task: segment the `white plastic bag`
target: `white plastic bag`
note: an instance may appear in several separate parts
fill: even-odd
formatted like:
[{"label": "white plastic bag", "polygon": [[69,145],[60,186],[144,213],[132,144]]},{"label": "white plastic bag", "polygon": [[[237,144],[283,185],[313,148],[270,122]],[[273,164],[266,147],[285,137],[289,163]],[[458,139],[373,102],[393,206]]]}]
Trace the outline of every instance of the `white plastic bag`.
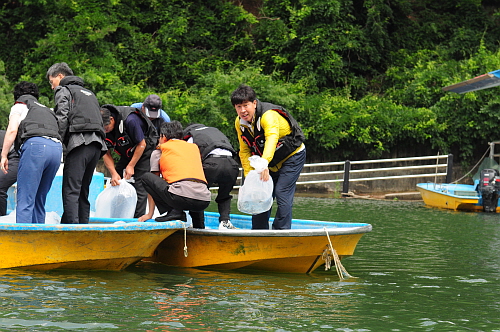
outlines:
[{"label": "white plastic bag", "polygon": [[133,218],[137,202],[137,196],[135,188],[130,183],[123,179],[121,179],[118,186],[111,186],[109,180],[107,181],[106,188],[96,197],[96,208],[95,217],[102,218]]},{"label": "white plastic bag", "polygon": [[244,213],[251,214],[253,215],[262,213],[269,210],[273,203],[273,199],[272,195],[273,191],[273,181],[271,176],[268,181],[262,181],[260,178],[260,174],[267,166],[267,160],[263,159],[258,156],[251,156],[249,159],[251,167],[255,168],[249,172],[245,179],[244,184],[240,187],[238,197],[238,210]]}]

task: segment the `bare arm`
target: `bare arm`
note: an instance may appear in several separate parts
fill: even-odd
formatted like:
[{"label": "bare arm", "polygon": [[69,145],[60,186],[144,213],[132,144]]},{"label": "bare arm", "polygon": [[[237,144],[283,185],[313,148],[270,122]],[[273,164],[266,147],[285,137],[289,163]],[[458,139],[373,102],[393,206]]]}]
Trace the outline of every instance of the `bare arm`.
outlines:
[{"label": "bare arm", "polygon": [[116,170],[113,158],[112,159],[111,151],[110,153],[109,149],[103,157],[103,160],[106,167],[110,173],[111,177],[111,181],[110,182],[112,186],[120,185],[119,184],[120,179],[121,181],[121,177]]},{"label": "bare arm", "polygon": [[20,115],[18,114],[12,114],[10,117],[8,127],[4,139],[0,162],[0,167],[5,174],[7,173],[8,169],[8,161],[7,157],[10,150],[16,138],[18,130],[19,125],[19,121]]},{"label": "bare arm", "polygon": [[137,144],[132,157],[130,161],[125,169],[125,173],[124,177],[125,179],[129,179],[133,176],[135,172],[134,169],[137,163],[141,157],[146,147],[146,142],[144,138],[142,141]]}]

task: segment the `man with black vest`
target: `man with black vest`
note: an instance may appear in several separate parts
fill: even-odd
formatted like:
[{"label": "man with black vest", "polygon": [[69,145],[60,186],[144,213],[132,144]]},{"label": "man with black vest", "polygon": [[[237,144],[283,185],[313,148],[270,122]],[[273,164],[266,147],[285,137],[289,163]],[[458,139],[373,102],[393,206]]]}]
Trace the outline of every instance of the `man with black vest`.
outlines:
[{"label": "man with black vest", "polygon": [[[104,163],[111,175],[111,185],[116,186],[122,178],[127,179],[134,178],[133,186],[135,187],[137,195],[137,203],[134,218],[140,218],[146,213],[147,199],[148,194],[143,185],[142,178],[145,174],[150,172],[150,159],[151,153],[156,147],[158,143],[158,134],[150,118],[156,118],[160,109],[154,110],[145,102],[141,109],[125,106],[105,105],[101,106],[101,115],[105,127],[106,137],[106,144],[108,144],[108,151],[104,156]],[[111,152],[113,149],[120,157],[119,161],[115,164]]]},{"label": "man with black vest", "polygon": [[15,103],[11,109],[8,126],[3,144],[0,162],[0,168],[4,174],[11,171],[8,155],[13,144],[20,155],[19,166],[17,172],[18,177],[17,184],[16,223],[45,223],[45,206],[46,198],[61,162],[62,149],[56,116],[52,110],[38,102],[39,93],[36,84],[24,81],[15,86],[14,91]]},{"label": "man with black vest", "polygon": [[229,140],[220,130],[214,127],[209,127],[202,124],[191,124],[184,129],[184,139],[197,145],[200,151],[204,173],[209,187],[213,186],[214,184],[218,184],[218,193],[216,199],[218,205],[219,217],[219,229],[233,229],[235,228],[230,221],[231,196],[231,192],[236,182],[239,171],[239,165],[233,158],[236,153]]},{"label": "man with black vest", "polygon": [[60,136],[65,147],[65,155],[63,175],[62,198],[64,211],[60,223],[69,224],[88,224],[90,215],[90,203],[88,199],[91,181],[98,161],[103,153],[107,150],[105,142],[105,134],[99,104],[93,92],[85,88],[83,80],[79,77],[73,76],[73,72],[67,64],[63,62],[54,64],[48,69],[46,76],[49,81],[54,92],[55,106],[54,110],[58,120]]},{"label": "man with black vest", "polygon": [[[274,229],[291,229],[293,199],[297,181],[304,165],[306,157],[306,152],[304,142],[305,137],[299,125],[289,112],[281,106],[257,100],[255,91],[249,86],[242,84],[231,94],[231,101],[238,115],[235,120],[235,126],[240,146],[239,156],[246,176],[252,168],[248,159],[252,155],[259,155],[269,166],[260,173],[260,180],[267,181],[272,177],[274,189],[273,195],[276,199],[278,208],[272,227]],[[252,216],[252,229],[269,229],[269,219],[271,210]]]}]

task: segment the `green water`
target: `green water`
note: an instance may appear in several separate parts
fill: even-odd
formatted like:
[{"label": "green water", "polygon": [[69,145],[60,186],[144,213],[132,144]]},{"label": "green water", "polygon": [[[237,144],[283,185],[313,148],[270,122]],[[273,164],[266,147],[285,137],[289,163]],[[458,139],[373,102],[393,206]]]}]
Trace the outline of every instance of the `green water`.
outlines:
[{"label": "green water", "polygon": [[119,272],[85,272],[65,271],[31,272],[16,270],[0,270],[0,331],[281,331],[500,331],[500,214],[463,213],[425,208],[421,202],[351,200],[311,198],[297,198],[294,213],[296,218],[372,223],[373,231],[362,237],[354,256],[343,261],[345,268],[356,278],[340,281],[334,271],[318,270],[311,275],[252,272],[224,272],[189,269],[174,269],[159,265],[144,264]]}]

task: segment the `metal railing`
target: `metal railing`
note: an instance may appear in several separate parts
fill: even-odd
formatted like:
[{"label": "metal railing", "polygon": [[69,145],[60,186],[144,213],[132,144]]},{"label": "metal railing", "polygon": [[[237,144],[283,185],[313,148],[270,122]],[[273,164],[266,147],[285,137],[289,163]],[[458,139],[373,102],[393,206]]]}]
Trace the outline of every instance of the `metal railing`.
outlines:
[{"label": "metal railing", "polygon": [[[435,178],[445,176],[445,182],[450,184],[451,180],[453,163],[453,156],[451,155],[442,155],[404,158],[381,159],[357,161],[349,161],[318,163],[305,164],[297,185],[333,183],[338,182],[343,182],[342,193],[349,193],[349,183],[359,181],[367,181],[410,178],[431,177]],[[388,167],[366,168],[352,169],[353,166],[360,165],[368,165],[390,163],[412,162],[435,161],[435,163],[429,164],[406,166]],[[399,171],[410,171],[414,172],[413,174],[372,176],[368,177],[352,178],[351,174],[381,174],[378,172],[393,172],[397,173]],[[322,171],[308,171],[310,168],[325,167],[330,169]],[[433,172],[427,173],[418,173],[417,170],[433,170]],[[243,180],[243,176],[239,176],[237,182],[241,184]],[[312,177],[320,177],[323,179],[305,180]],[[325,176],[336,177],[324,179]],[[233,187],[236,189],[242,186],[240,185]],[[339,170],[330,170],[336,168],[342,168]],[[442,162],[443,158],[446,161]]]}]

